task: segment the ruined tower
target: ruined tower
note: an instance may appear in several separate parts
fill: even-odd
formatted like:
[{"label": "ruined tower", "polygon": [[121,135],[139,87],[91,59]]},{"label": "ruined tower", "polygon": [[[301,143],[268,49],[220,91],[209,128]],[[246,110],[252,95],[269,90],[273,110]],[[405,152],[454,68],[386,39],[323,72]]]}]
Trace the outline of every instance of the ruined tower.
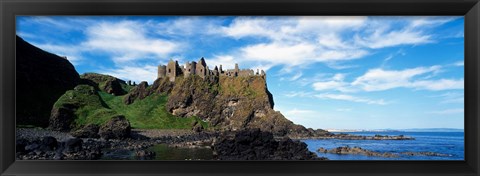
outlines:
[{"label": "ruined tower", "polygon": [[206,67],[207,69],[206,65],[207,66],[205,61],[203,57],[202,57],[196,65],[196,74],[200,76],[201,78],[205,78],[205,76],[207,72]]},{"label": "ruined tower", "polygon": [[174,82],[177,75],[179,75],[179,72],[178,61],[173,61],[171,58],[167,65],[166,70],[166,75],[172,83],[173,82]]},{"label": "ruined tower", "polygon": [[190,76],[191,75],[195,75],[196,73],[196,67],[197,63],[193,61],[191,62],[192,63],[188,62],[185,64],[184,77],[186,78]]},{"label": "ruined tower", "polygon": [[164,65],[159,65],[158,68],[157,74],[157,78],[162,78],[166,77],[166,66]]},{"label": "ruined tower", "polygon": [[219,76],[219,74],[220,74],[217,66],[216,65],[213,71],[213,72],[215,76]]},{"label": "ruined tower", "polygon": [[238,63],[235,63],[234,75],[232,75],[236,77],[237,75],[238,77],[239,69]]}]

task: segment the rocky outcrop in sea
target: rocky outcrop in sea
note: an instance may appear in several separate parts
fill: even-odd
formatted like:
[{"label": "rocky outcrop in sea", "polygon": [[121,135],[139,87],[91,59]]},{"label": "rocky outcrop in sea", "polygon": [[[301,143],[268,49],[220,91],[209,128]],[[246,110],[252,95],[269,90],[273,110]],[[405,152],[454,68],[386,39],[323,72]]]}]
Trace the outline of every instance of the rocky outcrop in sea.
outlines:
[{"label": "rocky outcrop in sea", "polygon": [[292,140],[288,138],[275,139],[271,132],[260,131],[259,129],[253,129],[251,130],[244,130],[234,133],[224,134],[213,144],[213,150],[217,159],[222,160],[326,160],[326,158],[319,158],[314,153],[309,151],[306,144],[302,142]]},{"label": "rocky outcrop in sea", "polygon": [[317,152],[322,153],[342,154],[359,155],[371,156],[380,157],[399,157],[400,155],[415,156],[435,156],[442,157],[451,156],[451,155],[433,152],[410,152],[412,151],[406,152],[395,153],[387,152],[383,152],[383,153],[367,150],[357,146],[352,147],[346,146],[340,146],[342,147],[338,147],[330,149],[326,149],[322,147],[317,150]]},{"label": "rocky outcrop in sea", "polygon": [[324,153],[343,154],[362,155],[370,156],[383,157],[398,157],[398,155],[396,154],[386,152],[384,153],[376,152],[364,149],[360,147],[354,146],[355,147],[343,146],[341,147],[339,147],[331,149],[319,148],[317,151],[320,153]]}]

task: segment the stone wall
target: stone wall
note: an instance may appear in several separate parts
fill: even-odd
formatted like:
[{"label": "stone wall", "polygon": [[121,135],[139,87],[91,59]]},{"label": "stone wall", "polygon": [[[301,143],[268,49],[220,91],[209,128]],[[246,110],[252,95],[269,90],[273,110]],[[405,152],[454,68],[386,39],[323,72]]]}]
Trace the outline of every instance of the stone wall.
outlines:
[{"label": "stone wall", "polygon": [[261,72],[258,68],[256,72],[252,69],[239,69],[239,65],[235,63],[235,68],[233,69],[223,70],[221,64],[219,68],[217,66],[212,70],[210,70],[203,57],[197,62],[187,62],[184,66],[180,67],[178,64],[178,61],[174,61],[171,59],[166,66],[164,65],[158,65],[158,73],[157,78],[161,78],[168,77],[171,82],[174,82],[176,77],[182,75],[186,78],[192,75],[197,75],[203,79],[207,77],[217,77],[221,76],[238,77],[257,76],[261,76],[265,78],[266,74],[262,69]]}]

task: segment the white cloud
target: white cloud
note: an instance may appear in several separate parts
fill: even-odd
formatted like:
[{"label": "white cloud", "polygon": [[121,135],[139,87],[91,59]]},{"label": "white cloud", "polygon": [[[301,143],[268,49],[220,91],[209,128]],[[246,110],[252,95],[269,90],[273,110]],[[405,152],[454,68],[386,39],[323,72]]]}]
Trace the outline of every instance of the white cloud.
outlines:
[{"label": "white cloud", "polygon": [[181,49],[180,44],[166,40],[152,37],[148,35],[144,25],[141,23],[130,21],[122,21],[120,22],[103,22],[88,28],[86,34],[88,38],[86,42],[82,43],[82,47],[85,47],[93,51],[104,52],[110,54],[114,63],[123,63],[131,61],[150,59],[160,59],[167,60],[169,55]]},{"label": "white cloud", "polygon": [[364,33],[357,33],[354,37],[355,43],[364,47],[375,49],[404,45],[415,45],[431,43],[435,42],[435,37],[429,34],[428,29],[441,25],[456,19],[457,17],[431,17],[426,16],[422,17],[401,17],[404,19],[397,19],[392,21],[384,20],[387,17],[378,17],[369,21],[370,28],[367,28]]},{"label": "white cloud", "polygon": [[[286,17],[282,18],[270,17],[237,17],[227,26],[222,26],[217,29],[213,28],[211,29],[216,31],[214,32],[220,33],[226,36],[235,38],[237,39],[245,37],[265,37],[274,40],[279,40],[283,38],[288,37],[287,31],[283,30],[289,26],[295,25],[296,17]],[[280,36],[279,33],[285,34]]]},{"label": "white cloud", "polygon": [[[410,69],[398,70],[386,70],[377,68],[369,70],[363,75],[355,79],[351,84],[360,88],[366,91],[379,91],[402,87],[407,88],[411,88],[425,90],[444,90],[459,89],[463,89],[464,81],[463,79],[449,79],[427,80],[418,79],[417,77],[421,75],[429,74],[431,75],[441,71],[442,66],[432,66],[430,67],[419,67]],[[429,78],[433,76],[428,76],[425,78]]]},{"label": "white cloud", "polygon": [[297,80],[302,77],[303,73],[302,72],[298,72],[290,78],[289,81],[293,81]]},{"label": "white cloud", "polygon": [[69,61],[74,65],[80,64],[79,63],[83,60],[81,55],[82,51],[78,46],[63,45],[45,44],[31,43],[35,46],[49,52],[62,57],[65,56],[66,56]]},{"label": "white cloud", "polygon": [[133,82],[139,83],[143,81],[147,81],[150,86],[157,78],[157,66],[150,65],[147,65],[143,66],[125,66],[118,68],[113,69],[99,70],[98,72],[102,74],[105,74],[113,76],[121,79],[126,81],[130,80]]},{"label": "white cloud", "polygon": [[354,102],[370,104],[383,105],[389,104],[382,99],[374,100],[366,98],[358,97],[350,95],[344,94],[337,94],[323,93],[325,94],[321,94],[315,95],[315,97],[323,99],[328,99],[341,100]]},{"label": "white cloud", "polygon": [[430,28],[438,26],[449,22],[458,18],[460,17],[450,16],[452,17],[444,16],[419,16],[417,17],[409,17],[411,18],[409,27],[412,28],[425,27]]},{"label": "white cloud", "polygon": [[462,108],[453,108],[455,109],[450,109],[435,111],[428,112],[428,113],[433,114],[443,115],[454,114],[462,114],[464,113],[464,109]]},{"label": "white cloud", "polygon": [[458,61],[453,64],[455,66],[464,66],[464,61]]},{"label": "white cloud", "polygon": [[458,80],[450,79],[428,80],[423,80],[411,82],[407,87],[412,87],[416,89],[433,90],[433,91],[444,90],[464,89],[464,80],[463,78],[461,79],[456,79]]},{"label": "white cloud", "polygon": [[439,102],[442,103],[446,104],[449,103],[464,103],[464,93],[462,92],[449,92],[436,96],[431,96],[434,98],[440,98],[443,99]]},{"label": "white cloud", "polygon": [[315,94],[313,92],[297,91],[295,92],[291,91],[293,92],[289,92],[285,94],[283,94],[287,97],[310,97]]},{"label": "white cloud", "polygon": [[317,91],[334,90],[344,92],[355,92],[354,87],[350,86],[350,83],[344,81],[346,75],[345,74],[337,73],[332,78],[325,80],[316,82],[312,84],[312,87]]},{"label": "white cloud", "polygon": [[290,115],[299,115],[310,114],[315,113],[315,111],[309,110],[303,110],[295,108],[291,110],[285,112],[285,114]]},{"label": "white cloud", "polygon": [[[370,54],[372,49],[378,49],[388,47],[403,45],[417,45],[435,42],[435,38],[429,34],[426,30],[432,26],[446,23],[456,18],[414,17],[397,18],[391,17],[330,17],[241,17],[235,18],[231,24],[227,26],[221,26],[214,30],[226,36],[237,39],[249,37],[262,37],[268,40],[241,47],[231,53],[237,57],[275,65],[282,65],[285,67],[295,67],[309,63],[313,63],[322,62],[333,68],[340,69],[346,68],[336,62],[347,61],[364,57]],[[393,20],[383,20],[386,18],[393,18]],[[349,32],[349,36],[344,34]]]},{"label": "white cloud", "polygon": [[314,91],[315,90],[319,91],[328,90],[333,90],[338,89],[343,87],[346,86],[346,83],[332,80],[332,81],[321,82],[317,82],[313,84]]},{"label": "white cloud", "polygon": [[[237,39],[247,37],[263,37],[268,39],[269,41],[249,45],[239,48],[235,53],[238,57],[253,61],[257,61],[273,65],[283,65],[287,67],[293,67],[308,63],[321,62],[327,62],[357,59],[368,54],[367,51],[353,47],[342,40],[338,34],[339,32],[361,26],[367,17],[269,17],[237,17],[228,27],[221,27],[220,31],[226,36],[232,37]],[[332,44],[333,40],[335,44]]]},{"label": "white cloud", "polygon": [[52,29],[68,30],[72,30],[77,28],[73,25],[70,25],[70,24],[64,21],[56,20],[53,18],[46,16],[34,16],[27,20],[29,20],[29,22],[36,23],[41,25],[45,25],[52,26]]},{"label": "white cloud", "polygon": [[216,37],[212,35],[218,34],[218,27],[223,21],[221,17],[215,18],[217,20],[211,20],[210,17],[188,16],[182,16],[179,18],[174,18],[170,20],[156,24],[152,25],[153,30],[157,32],[160,35],[171,37],[176,36],[180,37],[196,35],[196,37],[205,36],[212,37]]},{"label": "white cloud", "polygon": [[287,64],[298,65],[303,63],[302,60],[296,58],[310,58],[314,57],[310,54],[314,53],[315,46],[307,43],[303,43],[294,45],[293,46],[289,45],[283,45],[275,43],[273,44],[259,44],[245,47],[241,49],[243,55],[246,59],[255,60],[259,60],[281,64]]},{"label": "white cloud", "polygon": [[205,61],[209,67],[213,67],[211,68],[212,70],[215,66],[219,66],[222,65],[222,69],[225,70],[230,69],[234,69],[235,65],[235,63],[239,63],[233,58],[235,57],[228,55],[217,55],[210,59],[209,58],[205,58]]},{"label": "white cloud", "polygon": [[349,112],[353,110],[354,109],[348,108],[337,108],[336,111],[345,112]]},{"label": "white cloud", "polygon": [[358,44],[368,48],[376,49],[395,46],[402,45],[413,45],[431,43],[433,42],[432,36],[423,34],[422,32],[414,31],[391,31],[387,32],[383,31],[378,31],[378,32],[366,37],[361,37],[360,35],[356,35],[354,38]]}]

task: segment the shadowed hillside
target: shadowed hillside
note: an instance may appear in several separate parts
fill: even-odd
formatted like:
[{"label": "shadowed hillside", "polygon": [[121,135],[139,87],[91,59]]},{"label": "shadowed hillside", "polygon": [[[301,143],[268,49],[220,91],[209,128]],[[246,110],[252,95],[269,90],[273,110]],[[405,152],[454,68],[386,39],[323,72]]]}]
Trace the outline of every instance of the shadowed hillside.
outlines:
[{"label": "shadowed hillside", "polygon": [[24,41],[24,40],[17,36],[16,39],[16,119],[17,125],[29,125],[46,127],[48,124],[50,114],[52,107],[56,100],[68,90],[72,89],[79,83],[80,79],[78,74],[72,64],[65,58],[44,51]]}]

